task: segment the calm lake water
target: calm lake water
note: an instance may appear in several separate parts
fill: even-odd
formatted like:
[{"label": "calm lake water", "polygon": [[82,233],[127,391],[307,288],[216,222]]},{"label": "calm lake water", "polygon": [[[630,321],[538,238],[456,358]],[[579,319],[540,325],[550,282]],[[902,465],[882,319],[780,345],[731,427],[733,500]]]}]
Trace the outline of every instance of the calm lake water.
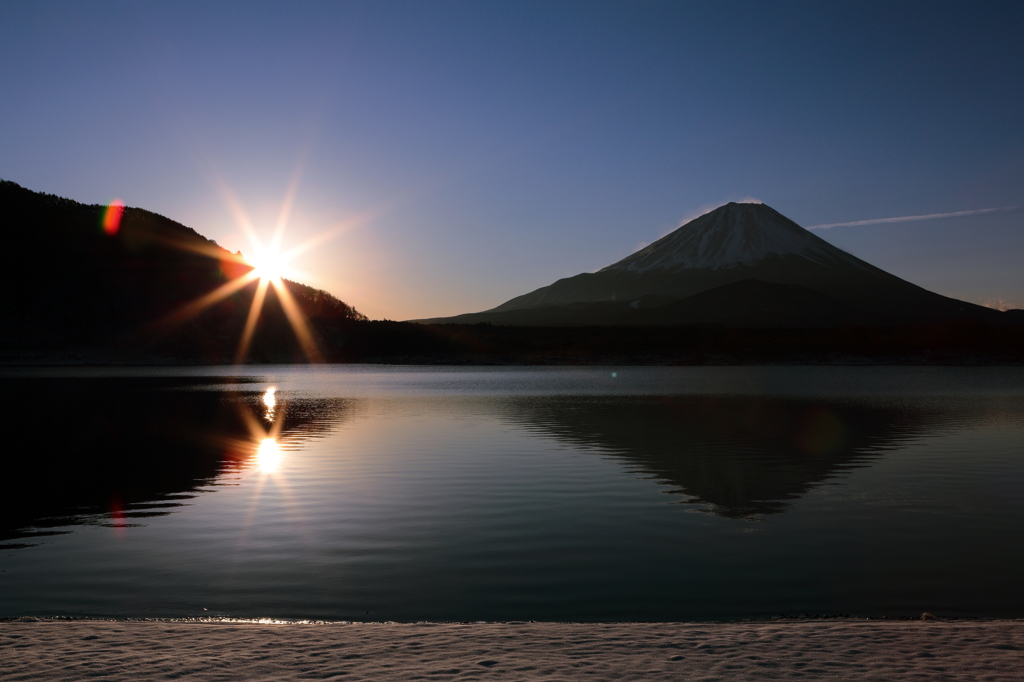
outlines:
[{"label": "calm lake water", "polygon": [[807,614],[985,616],[1024,616],[1024,368],[630,368],[275,367],[10,369],[0,371],[0,403],[9,437],[3,450],[0,519],[0,616],[67,615],[146,617],[214,616],[352,620],[704,620]]}]

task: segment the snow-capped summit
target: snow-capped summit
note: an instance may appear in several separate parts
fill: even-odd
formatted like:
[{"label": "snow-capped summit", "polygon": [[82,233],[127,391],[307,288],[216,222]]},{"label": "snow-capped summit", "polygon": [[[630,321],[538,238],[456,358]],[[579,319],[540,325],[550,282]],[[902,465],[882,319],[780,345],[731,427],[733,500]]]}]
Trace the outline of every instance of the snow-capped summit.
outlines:
[{"label": "snow-capped summit", "polygon": [[668,235],[617,262],[602,269],[601,272],[627,271],[637,273],[655,270],[708,269],[715,270],[750,264],[775,256],[796,255],[826,264],[834,260],[857,261],[766,205],[758,203],[729,203],[688,222]]}]

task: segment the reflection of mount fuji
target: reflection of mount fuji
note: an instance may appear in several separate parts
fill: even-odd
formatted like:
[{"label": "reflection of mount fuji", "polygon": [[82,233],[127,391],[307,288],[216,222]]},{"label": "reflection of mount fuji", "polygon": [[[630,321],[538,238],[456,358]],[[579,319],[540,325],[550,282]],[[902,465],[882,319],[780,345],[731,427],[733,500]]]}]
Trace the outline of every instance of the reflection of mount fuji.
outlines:
[{"label": "reflection of mount fuji", "polygon": [[734,518],[785,511],[790,502],[820,483],[855,468],[870,465],[870,461],[905,441],[960,422],[950,411],[932,407],[888,407],[874,403],[735,396],[630,397],[602,397],[585,401],[540,397],[509,403],[504,416],[527,428],[578,445],[599,448],[628,463],[633,471],[654,476],[683,494],[709,505],[711,513]]},{"label": "reflection of mount fuji", "polygon": [[[50,534],[55,527],[81,524],[138,523],[137,519],[168,514],[196,495],[201,486],[217,485],[217,477],[248,465],[257,451],[252,425],[269,428],[267,408],[261,401],[262,385],[237,384],[237,380],[215,377],[97,379],[33,378],[0,380],[0,408],[5,417],[9,441],[0,483],[0,541]],[[277,441],[284,447],[295,446],[308,438],[322,436],[347,415],[350,403],[342,399],[289,401],[279,399],[272,416],[280,429]],[[212,389],[228,382],[236,383],[227,391]]]}]

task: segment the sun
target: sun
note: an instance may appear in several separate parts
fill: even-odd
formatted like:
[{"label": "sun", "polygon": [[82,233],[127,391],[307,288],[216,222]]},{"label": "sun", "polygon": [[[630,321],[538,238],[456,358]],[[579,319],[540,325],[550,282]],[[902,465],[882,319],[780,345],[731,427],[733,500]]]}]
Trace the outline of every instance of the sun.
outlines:
[{"label": "sun", "polygon": [[278,281],[285,274],[287,259],[284,254],[271,249],[261,249],[254,255],[245,257],[245,260],[254,268],[252,275],[262,280]]},{"label": "sun", "polygon": [[[293,259],[355,225],[365,221],[365,216],[356,216],[318,234],[288,250],[282,250],[281,245],[297,190],[300,172],[297,170],[289,187],[270,241],[266,243],[260,239],[237,199],[227,185],[221,184],[221,193],[228,207],[235,215],[238,225],[248,238],[252,247],[250,254],[243,256],[241,252],[231,253],[217,246],[185,247],[220,260],[226,281],[215,289],[181,306],[152,324],[153,330],[164,333],[199,315],[212,306],[255,283],[255,288],[235,355],[235,363],[245,363],[269,289],[273,291],[308,361],[322,362],[323,358],[304,312],[290,290],[293,283],[284,278],[299,278],[303,273],[289,265]],[[274,406],[268,401],[268,420],[272,417]]]}]

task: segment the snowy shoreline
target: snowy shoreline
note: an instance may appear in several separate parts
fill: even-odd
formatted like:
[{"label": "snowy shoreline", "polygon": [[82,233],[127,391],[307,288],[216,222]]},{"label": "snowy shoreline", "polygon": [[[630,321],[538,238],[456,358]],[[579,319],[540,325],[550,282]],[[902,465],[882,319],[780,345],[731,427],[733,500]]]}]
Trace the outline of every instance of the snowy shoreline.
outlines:
[{"label": "snowy shoreline", "polygon": [[580,677],[592,679],[779,679],[799,676],[882,680],[907,678],[1012,680],[1024,669],[1024,620],[931,620],[921,621],[833,619],[723,623],[282,623],[13,619],[0,622],[0,656],[4,680],[153,679],[236,680],[277,679],[562,679]]}]

